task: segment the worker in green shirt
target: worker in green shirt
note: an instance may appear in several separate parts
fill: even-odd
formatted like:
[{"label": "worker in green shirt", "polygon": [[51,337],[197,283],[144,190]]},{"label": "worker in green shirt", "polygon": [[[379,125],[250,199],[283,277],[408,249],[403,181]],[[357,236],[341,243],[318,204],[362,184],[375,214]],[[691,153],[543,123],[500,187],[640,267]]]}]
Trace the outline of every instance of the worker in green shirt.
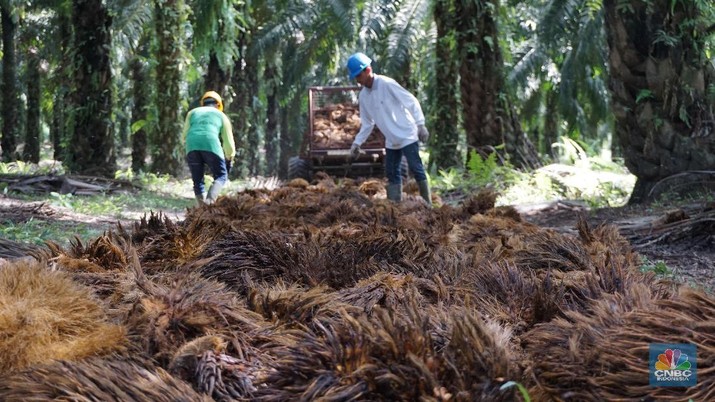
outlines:
[{"label": "worker in green shirt", "polygon": [[[223,112],[223,104],[220,95],[213,91],[208,91],[202,97],[200,102],[201,106],[189,111],[185,120],[183,135],[186,146],[187,160],[193,183],[194,193],[199,206],[213,203],[217,198],[222,188],[227,181],[232,160],[235,155],[235,144],[229,119]],[[209,167],[214,180],[206,195],[204,181],[205,166]]]}]

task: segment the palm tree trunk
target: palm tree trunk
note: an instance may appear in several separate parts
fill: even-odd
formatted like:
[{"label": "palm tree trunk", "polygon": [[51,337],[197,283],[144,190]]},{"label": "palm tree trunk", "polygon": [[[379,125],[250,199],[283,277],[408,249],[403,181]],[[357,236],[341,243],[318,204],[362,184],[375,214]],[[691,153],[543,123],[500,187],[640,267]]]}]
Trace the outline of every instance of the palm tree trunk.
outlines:
[{"label": "palm tree trunk", "polygon": [[[257,63],[252,66],[252,71],[255,73],[248,76],[249,91],[247,95],[250,96],[249,116],[250,128],[245,132],[244,143],[245,164],[249,175],[256,175],[260,174],[260,166],[261,164],[260,151],[262,136],[266,125],[262,122],[271,117],[263,114],[265,111],[255,105],[252,98],[258,93],[260,84],[258,78],[259,70],[261,67]],[[269,79],[265,75],[268,68],[267,66],[269,62],[264,60],[263,65],[263,78],[261,81],[266,86],[265,82]],[[270,97],[271,93],[266,95]]]},{"label": "palm tree trunk", "polygon": [[231,119],[235,144],[236,144],[236,155],[234,159],[231,174],[232,178],[243,177],[246,173],[246,140],[250,114],[249,112],[251,96],[248,92],[248,75],[254,72],[241,69],[243,59],[239,59],[235,64],[234,71],[232,78],[232,86],[236,95],[232,102],[228,105],[229,115]]},{"label": "palm tree trunk", "polygon": [[253,123],[254,116],[253,109],[253,97],[256,92],[257,84],[257,68],[256,61],[251,58],[244,59],[240,59],[236,62],[236,66],[232,80],[236,96],[229,106],[230,115],[232,120],[234,137],[237,152],[232,169],[232,176],[237,177],[242,177],[249,173],[250,166],[249,145],[249,139],[251,132],[256,129]]},{"label": "palm tree trunk", "polygon": [[[245,133],[245,162],[249,175],[259,175],[261,163],[260,152],[263,137],[268,134],[265,132],[267,124],[277,125],[275,121],[276,116],[268,114],[267,106],[263,108],[252,101],[255,94],[259,93],[259,88],[261,85],[259,81],[260,68],[263,68],[263,76],[261,80],[266,91],[269,91],[271,83],[265,84],[272,78],[265,76],[266,73],[271,74],[268,65],[276,61],[264,58],[262,66],[259,61],[255,61],[251,68],[254,73],[248,76],[250,102],[249,117],[250,127]],[[268,119],[272,119],[274,121],[265,123]],[[267,93],[268,98],[274,95]],[[268,102],[277,105],[277,103],[272,103],[269,98]]]},{"label": "palm tree trunk", "polygon": [[225,90],[230,78],[228,74],[221,68],[216,54],[212,52],[209,57],[209,61],[206,75],[204,79],[204,88],[207,90],[213,90],[220,94],[225,94]]},{"label": "palm tree trunk", "polygon": [[3,55],[2,66],[3,66],[2,85],[2,137],[0,141],[0,145],[2,149],[2,159],[5,161],[13,161],[17,159],[16,151],[17,141],[18,91],[16,81],[17,79],[15,45],[15,41],[17,26],[13,19],[11,14],[12,10],[3,2],[0,6],[0,14],[2,29]]},{"label": "palm tree trunk", "polygon": [[605,0],[604,4],[609,48],[610,88],[616,120],[616,134],[622,148],[626,166],[638,178],[629,203],[647,202],[649,192],[658,181],[671,175],[690,170],[715,170],[715,103],[708,93],[715,84],[715,70],[705,54],[706,44],[705,27],[694,24],[702,13],[694,1],[673,2],[664,0],[630,2],[629,9],[619,9],[617,0]]},{"label": "palm tree trunk", "polygon": [[247,153],[249,132],[256,129],[253,125],[253,98],[257,91],[257,61],[255,57],[248,56],[253,32],[247,30],[238,37],[240,53],[241,57],[235,62],[231,79],[231,85],[236,95],[232,102],[228,105],[229,109],[229,115],[232,121],[234,138],[236,146],[236,152],[231,173],[232,178],[245,176],[248,172],[249,160]]},{"label": "palm tree trunk", "polygon": [[304,112],[301,108],[301,102],[303,98],[303,93],[293,92],[280,112],[282,132],[280,138],[280,160],[278,172],[278,177],[285,178],[288,176],[288,162],[290,157],[298,154],[303,138],[303,129],[307,129],[307,120]]},{"label": "palm tree trunk", "polygon": [[27,65],[26,69],[27,89],[27,115],[25,145],[23,149],[23,160],[34,163],[39,163],[40,159],[40,146],[41,142],[40,133],[40,107],[41,90],[40,81],[41,77],[40,70],[40,61],[37,49],[33,47],[27,53]]},{"label": "palm tree trunk", "polygon": [[435,165],[437,169],[445,169],[451,167],[458,167],[462,165],[462,159],[457,150],[459,142],[459,107],[457,94],[459,90],[457,78],[459,69],[456,52],[451,45],[454,28],[452,24],[456,17],[452,13],[451,0],[436,0],[433,13],[437,29],[434,98],[430,108],[435,117],[432,121],[431,130],[433,138],[430,142],[432,151],[430,165]]},{"label": "palm tree trunk", "polygon": [[[53,75],[53,80],[55,83],[55,93],[53,101],[52,120],[50,135],[53,147],[53,156],[55,160],[62,160],[66,159],[65,139],[68,131],[67,127],[68,103],[71,101],[69,95],[69,87],[68,83],[71,79],[71,74],[68,67],[68,60],[61,56]],[[57,19],[58,30],[59,55],[67,54],[71,44],[71,23],[69,15],[65,12],[58,12]]]},{"label": "palm tree trunk", "polygon": [[183,155],[180,135],[183,128],[183,121],[180,117],[181,101],[180,84],[183,79],[181,71],[181,65],[183,49],[183,21],[185,17],[185,5],[183,0],[155,0],[155,33],[158,46],[156,57],[156,101],[158,124],[152,143],[152,170],[161,173],[166,173],[177,177],[181,174],[183,166]]},{"label": "palm tree trunk", "polygon": [[134,131],[131,138],[132,148],[131,164],[133,172],[146,171],[146,165],[148,140],[146,123],[148,118],[148,109],[150,105],[148,101],[151,95],[148,76],[148,66],[146,60],[148,53],[147,46],[148,48],[147,38],[143,36],[137,52],[130,64],[131,76],[133,83],[133,90],[134,108],[131,114],[132,125],[142,121],[144,122],[141,127]]},{"label": "palm tree trunk", "polygon": [[550,155],[555,161],[556,157],[552,145],[558,141],[558,136],[559,130],[558,126],[559,122],[558,101],[558,91],[554,90],[550,90],[546,94],[545,108],[543,130],[542,143],[540,149],[543,154]]},{"label": "palm tree trunk", "polygon": [[110,30],[111,18],[102,0],[74,0],[72,4],[72,19],[75,35],[74,81],[73,103],[77,106],[74,111],[72,138],[70,153],[67,163],[71,171],[84,174],[112,177],[116,170],[116,160],[111,116],[112,112],[112,75],[109,54],[111,47],[111,35]]},{"label": "palm tree trunk", "polygon": [[[303,138],[304,129],[307,129],[307,115],[305,110],[301,107],[302,103],[306,98],[306,92],[300,91],[283,91],[282,100],[285,106],[282,109],[280,115],[280,126],[282,130],[280,137],[280,159],[278,173],[279,177],[284,178],[288,177],[288,166],[290,157],[298,154]],[[298,45],[294,39],[284,45],[282,49],[282,56],[284,60],[291,60],[297,57],[297,53],[299,49]],[[283,68],[281,72],[282,76],[282,82],[291,82],[290,76],[292,72],[288,68]]]},{"label": "palm tree trunk", "polygon": [[266,168],[268,175],[273,175],[277,174],[279,162],[279,118],[278,89],[276,86],[276,80],[278,75],[275,63],[267,61],[264,76],[264,80],[267,86],[266,90],[267,94],[266,107],[266,112],[265,147]]},{"label": "palm tree trunk", "polygon": [[461,101],[468,146],[484,156],[496,151],[498,147],[503,145],[512,164],[518,167],[536,167],[540,162],[533,146],[522,131],[514,110],[504,89],[504,81],[503,62],[498,40],[499,35],[495,15],[500,6],[498,0],[456,0],[456,12],[457,48],[460,54]]},{"label": "palm tree trunk", "polygon": [[64,159],[64,153],[62,149],[62,140],[65,132],[64,128],[66,124],[65,115],[65,93],[58,89],[53,99],[52,120],[50,129],[50,133],[53,149],[53,158],[60,161]]}]

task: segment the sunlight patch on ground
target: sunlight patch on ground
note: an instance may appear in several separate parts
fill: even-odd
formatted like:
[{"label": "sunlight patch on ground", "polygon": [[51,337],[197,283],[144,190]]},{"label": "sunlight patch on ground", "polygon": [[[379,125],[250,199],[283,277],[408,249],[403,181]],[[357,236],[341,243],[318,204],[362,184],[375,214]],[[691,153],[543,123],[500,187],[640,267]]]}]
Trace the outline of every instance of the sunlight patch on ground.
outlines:
[{"label": "sunlight patch on ground", "polygon": [[521,184],[509,187],[497,200],[497,205],[511,205],[523,203],[523,200],[539,201],[570,200],[584,200],[587,204],[598,205],[605,204],[612,207],[625,205],[636,181],[636,177],[626,171],[619,172],[607,171],[598,171],[579,166],[560,164],[551,164],[536,170],[530,177],[529,181]]}]

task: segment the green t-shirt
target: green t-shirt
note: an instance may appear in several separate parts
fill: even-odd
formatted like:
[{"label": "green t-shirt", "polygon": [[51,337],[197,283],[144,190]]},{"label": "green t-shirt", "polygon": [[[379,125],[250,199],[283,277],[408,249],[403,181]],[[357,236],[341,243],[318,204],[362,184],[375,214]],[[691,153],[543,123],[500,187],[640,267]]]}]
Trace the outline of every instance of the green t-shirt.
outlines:
[{"label": "green t-shirt", "polygon": [[184,137],[187,153],[196,150],[209,151],[227,159],[232,159],[235,154],[235,145],[230,122],[225,114],[213,106],[204,106],[193,109],[187,114],[184,126]]}]

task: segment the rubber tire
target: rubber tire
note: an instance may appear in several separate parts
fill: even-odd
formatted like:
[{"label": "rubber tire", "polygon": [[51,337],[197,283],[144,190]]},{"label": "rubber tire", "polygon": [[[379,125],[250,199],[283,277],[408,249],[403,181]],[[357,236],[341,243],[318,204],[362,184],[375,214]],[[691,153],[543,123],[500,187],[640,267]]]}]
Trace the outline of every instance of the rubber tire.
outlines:
[{"label": "rubber tire", "polygon": [[305,180],[310,181],[310,167],[308,161],[300,158],[300,157],[295,156],[289,158],[288,165],[288,179],[291,180],[297,178],[301,178]]}]

